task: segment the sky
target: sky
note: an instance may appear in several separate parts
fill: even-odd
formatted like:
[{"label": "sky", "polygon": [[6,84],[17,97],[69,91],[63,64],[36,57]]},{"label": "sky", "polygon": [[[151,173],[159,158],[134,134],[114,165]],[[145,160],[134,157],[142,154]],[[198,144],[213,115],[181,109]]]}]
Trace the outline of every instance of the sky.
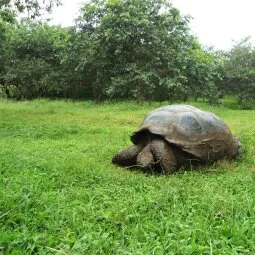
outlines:
[{"label": "sky", "polygon": [[[190,24],[191,31],[196,35],[201,43],[206,46],[212,46],[216,49],[226,50],[231,48],[234,42],[239,40],[244,37],[251,36],[251,41],[254,46],[255,44],[255,0],[179,0],[172,0],[173,5],[179,9],[182,15],[189,15],[192,17]],[[63,26],[68,26],[72,24],[74,19],[78,16],[79,10],[85,0],[62,0],[63,6],[57,8],[53,13],[53,17],[52,24],[60,24]]]}]

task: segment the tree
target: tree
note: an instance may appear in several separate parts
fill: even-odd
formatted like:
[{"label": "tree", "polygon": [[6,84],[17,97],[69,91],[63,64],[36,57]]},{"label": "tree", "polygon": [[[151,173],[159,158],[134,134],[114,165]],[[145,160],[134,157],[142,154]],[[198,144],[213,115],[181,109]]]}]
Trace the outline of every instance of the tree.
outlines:
[{"label": "tree", "polygon": [[57,6],[61,4],[61,0],[46,0],[42,1],[38,0],[0,0],[0,14],[4,11],[12,11],[16,13],[22,13],[26,12],[31,18],[34,18],[42,15],[43,12],[51,12],[52,8],[56,5]]},{"label": "tree", "polygon": [[189,93],[194,96],[195,100],[199,97],[204,99],[207,98],[210,104],[219,104],[219,99],[222,93],[220,89],[219,84],[222,79],[222,71],[221,73],[222,65],[222,60],[217,53],[212,51],[209,49],[206,50],[202,48],[198,41],[194,39],[193,42],[193,47],[191,47],[187,56],[187,63],[186,76],[188,77],[188,81],[187,81],[189,89]]},{"label": "tree", "polygon": [[0,86],[2,86],[3,82],[3,76],[6,70],[6,62],[9,52],[9,42],[11,35],[11,23],[12,25],[15,21],[15,18],[12,12],[4,12],[0,10]]},{"label": "tree", "polygon": [[8,42],[9,51],[4,63],[5,71],[2,75],[2,78],[6,92],[9,96],[11,94],[9,88],[13,91],[14,86],[16,92],[15,97],[20,98],[32,98],[46,96],[63,95],[67,89],[65,80],[64,79],[62,62],[64,58],[63,54],[70,36],[68,30],[58,27],[51,26],[38,22],[32,22],[28,20],[24,20],[21,24],[12,25],[11,35]]},{"label": "tree", "polygon": [[224,82],[225,90],[229,93],[236,96],[237,99],[242,108],[250,109],[250,108],[254,107],[255,99],[255,48],[251,44],[248,37],[243,39],[236,43],[230,51],[226,52],[225,57],[224,67],[225,75]]},{"label": "tree", "polygon": [[8,52],[9,46],[8,39],[10,39],[10,34],[8,34],[8,30],[10,30],[10,26],[17,24],[16,16],[21,13],[27,13],[30,18],[34,18],[42,15],[42,13],[51,12],[52,8],[56,5],[60,5],[62,0],[46,0],[42,1],[38,0],[0,0],[0,85],[3,84],[3,78],[5,71]]},{"label": "tree", "polygon": [[78,68],[89,74],[93,93],[95,101],[99,102],[104,97],[124,97],[133,96],[139,101],[156,99],[163,100],[163,99],[174,100],[185,88],[185,82],[186,78],[183,74],[183,57],[186,53],[189,46],[190,38],[187,18],[181,16],[178,10],[164,0],[92,0],[83,7],[79,19],[77,19],[77,25],[80,36],[84,42],[84,54],[80,57],[81,62]]}]

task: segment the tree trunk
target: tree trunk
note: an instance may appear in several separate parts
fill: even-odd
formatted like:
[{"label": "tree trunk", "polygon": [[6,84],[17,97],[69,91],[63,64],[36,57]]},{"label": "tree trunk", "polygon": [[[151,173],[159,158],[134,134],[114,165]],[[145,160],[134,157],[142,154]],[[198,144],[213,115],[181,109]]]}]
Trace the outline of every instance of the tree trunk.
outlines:
[{"label": "tree trunk", "polygon": [[100,89],[94,86],[93,87],[93,95],[94,101],[97,105],[98,104],[101,102],[102,96],[102,91],[100,91]]},{"label": "tree trunk", "polygon": [[138,81],[140,80],[136,80],[136,97],[138,104],[143,103],[144,99],[144,93],[140,82]]}]

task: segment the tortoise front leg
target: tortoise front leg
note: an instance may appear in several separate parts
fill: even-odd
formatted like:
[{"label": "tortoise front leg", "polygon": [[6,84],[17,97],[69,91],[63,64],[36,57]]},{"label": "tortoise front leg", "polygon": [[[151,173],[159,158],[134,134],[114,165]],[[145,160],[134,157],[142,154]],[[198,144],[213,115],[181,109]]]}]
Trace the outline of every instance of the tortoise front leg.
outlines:
[{"label": "tortoise front leg", "polygon": [[151,147],[150,145],[151,151],[157,164],[161,168],[160,170],[166,175],[168,175],[174,173],[177,169],[178,165],[177,164],[177,160],[176,158],[173,150],[169,144],[161,138],[156,138],[151,141]]},{"label": "tortoise front leg", "polygon": [[136,160],[139,153],[141,152],[145,145],[141,144],[139,145],[134,145],[129,147],[125,149],[120,150],[118,153],[116,153],[112,159],[112,163],[117,164],[121,166],[131,166],[136,165]]},{"label": "tortoise front leg", "polygon": [[154,159],[153,155],[151,151],[151,145],[149,142],[142,150],[138,155],[137,158],[137,166],[141,167],[144,170],[151,170],[153,168],[154,164]]}]

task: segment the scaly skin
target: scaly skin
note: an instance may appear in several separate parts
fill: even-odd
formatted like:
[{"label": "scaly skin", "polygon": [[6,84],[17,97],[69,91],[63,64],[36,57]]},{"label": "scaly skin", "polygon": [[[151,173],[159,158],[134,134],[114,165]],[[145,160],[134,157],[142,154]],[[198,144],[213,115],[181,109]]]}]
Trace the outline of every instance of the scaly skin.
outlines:
[{"label": "scaly skin", "polygon": [[137,165],[145,170],[151,170],[154,166],[155,162],[154,161],[154,157],[151,151],[151,143],[149,142],[142,150],[138,155],[137,158]]},{"label": "scaly skin", "polygon": [[161,171],[166,175],[172,174],[173,173],[177,170],[178,166],[177,160],[176,158],[174,149],[163,139],[161,138],[155,138],[157,139],[153,139],[150,144],[150,149],[153,155],[156,162],[158,162],[157,165],[159,165]]},{"label": "scaly skin", "polygon": [[120,151],[113,157],[112,162],[119,165],[124,166],[130,166],[128,167],[136,166],[141,168],[144,170],[151,170],[154,168],[162,172],[166,175],[171,174],[177,170],[181,166],[185,163],[189,162],[187,156],[179,150],[173,147],[169,144],[162,138],[158,136],[151,136],[146,138],[146,142],[136,145],[134,145]]},{"label": "scaly skin", "polygon": [[112,163],[117,164],[121,166],[131,166],[136,165],[136,162],[138,154],[140,153],[145,146],[144,144],[139,144],[141,145],[135,145],[131,146],[126,149],[123,149],[116,153],[112,160]]}]

